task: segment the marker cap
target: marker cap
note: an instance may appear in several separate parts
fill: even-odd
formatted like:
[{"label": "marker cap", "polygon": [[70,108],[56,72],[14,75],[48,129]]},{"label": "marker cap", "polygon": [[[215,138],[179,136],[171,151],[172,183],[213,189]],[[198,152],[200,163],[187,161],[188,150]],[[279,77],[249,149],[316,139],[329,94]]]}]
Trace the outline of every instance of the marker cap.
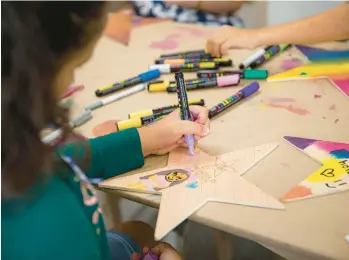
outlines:
[{"label": "marker cap", "polygon": [[139,118],[141,117],[153,115],[153,110],[149,109],[147,110],[145,110],[131,113],[128,115],[129,119],[135,118]]},{"label": "marker cap", "polygon": [[232,75],[219,77],[217,77],[217,86],[221,87],[228,86],[237,85],[240,81],[240,76],[237,74]]},{"label": "marker cap", "polygon": [[245,99],[247,97],[258,91],[260,87],[258,83],[259,82],[253,82],[244,88],[239,91],[242,92],[244,96]]},{"label": "marker cap", "polygon": [[142,126],[142,123],[141,118],[137,117],[138,118],[134,118],[117,122],[116,125],[119,131],[124,130],[130,128],[138,128]]},{"label": "marker cap", "polygon": [[150,65],[149,68],[150,70],[154,70],[158,69],[161,73],[170,73],[171,71],[171,66],[168,64],[152,64],[154,65]]},{"label": "marker cap", "polygon": [[139,75],[139,78],[140,76],[142,82],[144,82],[152,80],[156,78],[160,77],[161,72],[159,72],[161,71],[157,69],[154,69],[150,70]]},{"label": "marker cap", "polygon": [[151,92],[163,92],[167,90],[167,88],[170,84],[170,82],[168,81],[156,81],[154,82],[149,82],[148,85],[148,91]]},{"label": "marker cap", "polygon": [[266,70],[245,70],[243,73],[244,80],[245,79],[266,79],[268,76],[268,71]]}]

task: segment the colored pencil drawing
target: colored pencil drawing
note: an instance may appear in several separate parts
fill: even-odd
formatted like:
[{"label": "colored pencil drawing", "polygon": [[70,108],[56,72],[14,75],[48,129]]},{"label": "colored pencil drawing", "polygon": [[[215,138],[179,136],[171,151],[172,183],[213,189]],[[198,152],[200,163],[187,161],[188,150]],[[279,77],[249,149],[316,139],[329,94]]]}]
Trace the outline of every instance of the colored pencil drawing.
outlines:
[{"label": "colored pencil drawing", "polygon": [[311,174],[303,181],[294,187],[281,198],[282,201],[290,201],[320,196],[349,190],[349,144],[311,139],[286,136],[284,139],[302,151],[311,158],[322,164],[320,168]]},{"label": "colored pencil drawing", "polygon": [[276,81],[285,81],[305,79],[327,78],[329,80],[345,95],[349,98],[349,50],[345,51],[331,51],[314,48],[306,46],[297,46],[301,51],[312,62],[290,70],[282,72],[278,74],[268,77],[267,81],[271,82]]},{"label": "colored pencil drawing", "polygon": [[154,193],[161,194],[161,200],[159,213],[155,233],[155,237],[158,241],[207,202],[212,201],[236,204],[246,206],[261,207],[273,209],[284,209],[283,204],[254,185],[240,176],[274,150],[279,145],[271,143],[229,153],[213,156],[209,155],[198,149],[195,156],[188,155],[188,149],[183,148],[179,148],[170,153],[167,167],[148,172],[114,178],[99,184],[103,187],[147,193]]}]

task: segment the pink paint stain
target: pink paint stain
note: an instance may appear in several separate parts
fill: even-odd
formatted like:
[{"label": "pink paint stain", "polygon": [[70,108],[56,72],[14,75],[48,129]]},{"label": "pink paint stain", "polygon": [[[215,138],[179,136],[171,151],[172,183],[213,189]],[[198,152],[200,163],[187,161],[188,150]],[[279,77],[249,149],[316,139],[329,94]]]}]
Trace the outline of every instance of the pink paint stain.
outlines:
[{"label": "pink paint stain", "polygon": [[177,48],[178,48],[179,44],[178,40],[177,40],[179,36],[178,34],[173,34],[168,36],[164,39],[159,41],[155,41],[150,44],[149,47],[157,49],[166,50],[173,50]]},{"label": "pink paint stain", "polygon": [[318,99],[322,98],[322,95],[318,94],[315,94],[313,95],[314,99]]},{"label": "pink paint stain", "polygon": [[194,36],[203,37],[208,37],[212,35],[212,32],[209,32],[202,30],[194,28],[180,27],[177,28],[182,31],[187,31],[189,33]]},{"label": "pink paint stain", "polygon": [[281,68],[286,71],[286,70],[290,70],[292,69],[300,66],[303,65],[303,62],[300,60],[296,58],[292,58],[292,59],[283,60],[281,64]]},{"label": "pink paint stain", "polygon": [[269,101],[272,102],[293,102],[297,101],[293,98],[289,98],[278,97],[274,98],[270,98]]},{"label": "pink paint stain", "polygon": [[272,108],[279,108],[287,110],[290,112],[295,114],[304,116],[305,115],[310,114],[310,112],[306,109],[294,107],[293,105],[288,105],[272,103],[267,104],[265,105]]},{"label": "pink paint stain", "polygon": [[329,110],[334,111],[336,110],[336,108],[335,104],[332,104],[329,108]]}]

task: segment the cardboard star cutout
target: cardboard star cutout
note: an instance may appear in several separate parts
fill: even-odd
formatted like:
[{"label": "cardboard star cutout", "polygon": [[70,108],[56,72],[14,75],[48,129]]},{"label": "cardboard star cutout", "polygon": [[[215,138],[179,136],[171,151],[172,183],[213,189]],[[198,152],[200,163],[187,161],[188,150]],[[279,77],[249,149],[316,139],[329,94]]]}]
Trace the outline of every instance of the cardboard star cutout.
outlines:
[{"label": "cardboard star cutout", "polygon": [[161,194],[161,201],[155,233],[155,237],[158,241],[183,221],[209,201],[228,203],[241,205],[274,209],[284,209],[283,204],[254,185],[240,176],[275,149],[278,144],[267,144],[259,146],[216,156],[211,156],[199,150],[195,156],[188,155],[187,149],[181,148],[177,149],[170,153],[167,167],[143,173],[115,178],[105,181],[100,185],[103,187],[157,194]]},{"label": "cardboard star cutout", "polygon": [[291,201],[316,197],[341,192],[349,190],[349,144],[303,138],[296,137],[284,136],[285,140],[289,142],[310,157],[324,165],[310,175],[303,181],[294,187],[281,198],[282,201]]},{"label": "cardboard star cutout", "polygon": [[343,51],[330,51],[311,47],[307,46],[298,45],[297,48],[312,62],[296,68],[268,77],[267,82],[280,81],[285,81],[307,79],[326,78],[330,80],[343,94],[349,97],[349,50]]}]

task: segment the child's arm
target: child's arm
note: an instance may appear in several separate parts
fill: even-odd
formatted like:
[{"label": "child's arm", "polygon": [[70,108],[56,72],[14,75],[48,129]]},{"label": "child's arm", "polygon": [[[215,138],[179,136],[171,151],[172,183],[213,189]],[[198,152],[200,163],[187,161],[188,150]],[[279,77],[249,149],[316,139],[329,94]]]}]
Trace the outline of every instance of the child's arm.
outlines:
[{"label": "child's arm", "polygon": [[158,122],[150,126],[137,129],[133,128],[110,134],[85,141],[70,143],[59,148],[58,153],[70,157],[79,165],[89,178],[107,178],[115,176],[143,166],[145,157],[151,154],[164,154],[184,144],[183,134],[194,134],[197,138],[201,138],[207,135],[209,131],[209,125],[208,112],[207,108],[196,106],[190,106],[190,110],[196,122],[181,120],[178,110],[173,112]]},{"label": "child's arm", "polygon": [[226,55],[229,49],[238,48],[242,48],[253,49],[260,46],[271,45],[286,43],[294,44],[323,42],[328,41],[341,40],[349,38],[349,4],[344,4],[335,8],[325,12],[306,18],[291,22],[259,29],[243,29],[227,26],[222,26],[213,37],[207,41],[207,50],[215,56],[219,56]]}]

